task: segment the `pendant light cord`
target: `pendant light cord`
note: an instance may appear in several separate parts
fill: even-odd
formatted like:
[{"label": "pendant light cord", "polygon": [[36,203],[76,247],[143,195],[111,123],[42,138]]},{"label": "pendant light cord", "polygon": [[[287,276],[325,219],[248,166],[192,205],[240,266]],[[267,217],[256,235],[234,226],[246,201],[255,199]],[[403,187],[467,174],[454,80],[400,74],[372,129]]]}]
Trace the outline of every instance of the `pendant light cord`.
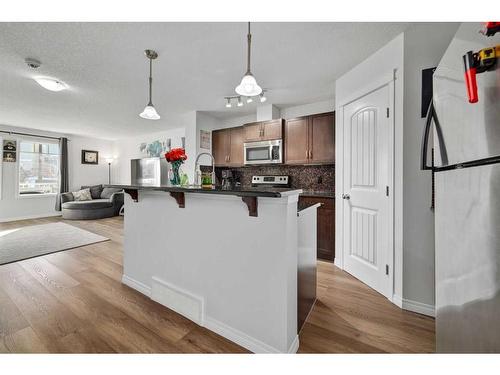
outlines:
[{"label": "pendant light cord", "polygon": [[251,52],[251,37],[250,26],[250,22],[248,22],[248,26],[247,43],[247,70],[246,75],[251,74],[250,66]]},{"label": "pendant light cord", "polygon": [[149,103],[148,105],[152,106],[152,58],[150,58],[150,68],[149,85]]}]

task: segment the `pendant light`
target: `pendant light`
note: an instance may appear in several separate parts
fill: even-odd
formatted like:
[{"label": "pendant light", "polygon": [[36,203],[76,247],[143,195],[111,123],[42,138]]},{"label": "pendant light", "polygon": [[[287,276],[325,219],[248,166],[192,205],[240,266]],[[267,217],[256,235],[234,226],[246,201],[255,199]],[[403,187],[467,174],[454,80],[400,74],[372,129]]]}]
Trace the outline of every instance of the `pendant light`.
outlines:
[{"label": "pendant light", "polygon": [[251,50],[251,43],[250,22],[248,22],[247,47],[247,70],[240,83],[235,89],[236,93],[240,95],[249,97],[258,95],[262,92],[262,88],[257,84],[256,80],[251,72],[250,68]]},{"label": "pendant light", "polygon": [[143,112],[139,116],[145,119],[152,120],[156,120],[161,119],[155,108],[152,102],[152,60],[157,59],[158,55],[156,51],[147,49],[144,52],[150,63],[149,88],[149,101]]}]

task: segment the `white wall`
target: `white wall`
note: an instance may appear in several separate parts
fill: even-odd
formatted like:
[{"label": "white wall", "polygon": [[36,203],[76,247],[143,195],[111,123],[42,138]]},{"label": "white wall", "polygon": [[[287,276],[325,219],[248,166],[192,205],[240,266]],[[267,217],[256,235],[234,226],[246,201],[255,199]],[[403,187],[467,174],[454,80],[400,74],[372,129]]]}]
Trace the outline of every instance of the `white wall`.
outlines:
[{"label": "white wall", "polygon": [[459,25],[458,23],[415,24],[404,32],[404,59],[405,63],[404,82],[404,140],[403,175],[404,183],[403,188],[404,206],[403,229],[403,260],[404,264],[403,281],[403,296],[405,300],[414,301],[434,306],[435,290],[434,278],[435,274],[434,263],[434,213],[430,210],[431,198],[431,173],[427,171],[420,171],[420,150],[422,133],[426,120],[420,117],[421,87],[421,70],[437,66]]},{"label": "white wall", "polygon": [[115,159],[112,165],[112,182],[118,184],[130,184],[131,180],[131,167],[130,160],[134,159],[147,157],[147,155],[141,152],[139,146],[144,142],[149,143],[157,140],[164,141],[171,138],[171,147],[182,147],[181,138],[186,136],[185,128],[179,127],[180,128],[171,129],[159,132],[155,132],[136,137],[121,138],[113,142],[113,155]]},{"label": "white wall", "polygon": [[[335,100],[330,100],[322,101],[296,106],[290,107],[280,108],[281,117],[285,119],[289,119],[303,116],[334,111],[335,107]],[[332,86],[332,93],[334,89]]]},{"label": "white wall", "polygon": [[[394,218],[394,246],[395,250],[394,267],[394,301],[407,307],[415,302],[432,309],[434,304],[434,217],[429,208],[431,196],[431,174],[419,171],[419,164],[421,137],[425,120],[420,117],[421,93],[421,70],[437,65],[458,26],[456,23],[432,23],[414,25],[336,81],[336,96],[337,109],[349,98],[380,77],[396,70],[394,114],[395,126],[394,195],[395,199]],[[340,170],[338,162],[337,167],[336,186],[340,187]],[[337,161],[341,160],[342,148],[337,147]],[[337,215],[337,230],[340,230],[342,217]],[[339,240],[337,244],[338,252],[342,248]]]},{"label": "white wall", "polygon": [[[69,176],[70,190],[77,190],[82,185],[108,183],[108,167],[104,159],[112,154],[112,141],[36,130],[23,128],[0,125],[0,130],[42,135],[57,137],[65,136],[69,138],[68,147]],[[8,221],[16,219],[42,217],[61,214],[55,210],[55,196],[18,197],[16,186],[18,179],[18,163],[0,163],[1,185],[0,214],[0,221]],[[99,151],[99,165],[81,165],[81,149]],[[0,139],[14,139],[18,141],[18,146],[21,139],[37,139],[32,137],[27,138],[20,136],[11,136],[0,132]]]}]

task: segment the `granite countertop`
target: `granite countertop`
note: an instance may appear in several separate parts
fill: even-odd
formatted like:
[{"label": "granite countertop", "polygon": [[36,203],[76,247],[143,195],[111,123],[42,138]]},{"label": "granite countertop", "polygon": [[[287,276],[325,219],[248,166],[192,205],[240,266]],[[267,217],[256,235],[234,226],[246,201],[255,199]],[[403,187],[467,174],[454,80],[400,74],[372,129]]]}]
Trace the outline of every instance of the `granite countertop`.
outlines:
[{"label": "granite countertop", "polygon": [[213,187],[212,189],[204,188],[197,186],[176,187],[167,185],[143,185],[109,184],[104,187],[118,188],[127,190],[158,191],[173,192],[196,193],[210,194],[231,195],[246,197],[272,197],[277,198],[301,193],[302,189],[265,187],[236,187],[229,189],[225,189],[219,186]]},{"label": "granite countertop", "polygon": [[329,198],[335,198],[335,192],[331,190],[308,190],[304,189],[300,196],[306,197],[310,197]]}]

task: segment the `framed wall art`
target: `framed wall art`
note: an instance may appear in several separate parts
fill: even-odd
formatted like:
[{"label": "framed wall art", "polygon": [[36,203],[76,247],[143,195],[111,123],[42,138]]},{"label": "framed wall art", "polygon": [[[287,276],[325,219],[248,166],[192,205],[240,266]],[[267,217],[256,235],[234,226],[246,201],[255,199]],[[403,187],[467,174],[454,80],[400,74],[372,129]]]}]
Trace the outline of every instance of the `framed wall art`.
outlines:
[{"label": "framed wall art", "polygon": [[81,160],[81,164],[85,164],[96,165],[98,164],[98,151],[84,150],[82,150]]}]

